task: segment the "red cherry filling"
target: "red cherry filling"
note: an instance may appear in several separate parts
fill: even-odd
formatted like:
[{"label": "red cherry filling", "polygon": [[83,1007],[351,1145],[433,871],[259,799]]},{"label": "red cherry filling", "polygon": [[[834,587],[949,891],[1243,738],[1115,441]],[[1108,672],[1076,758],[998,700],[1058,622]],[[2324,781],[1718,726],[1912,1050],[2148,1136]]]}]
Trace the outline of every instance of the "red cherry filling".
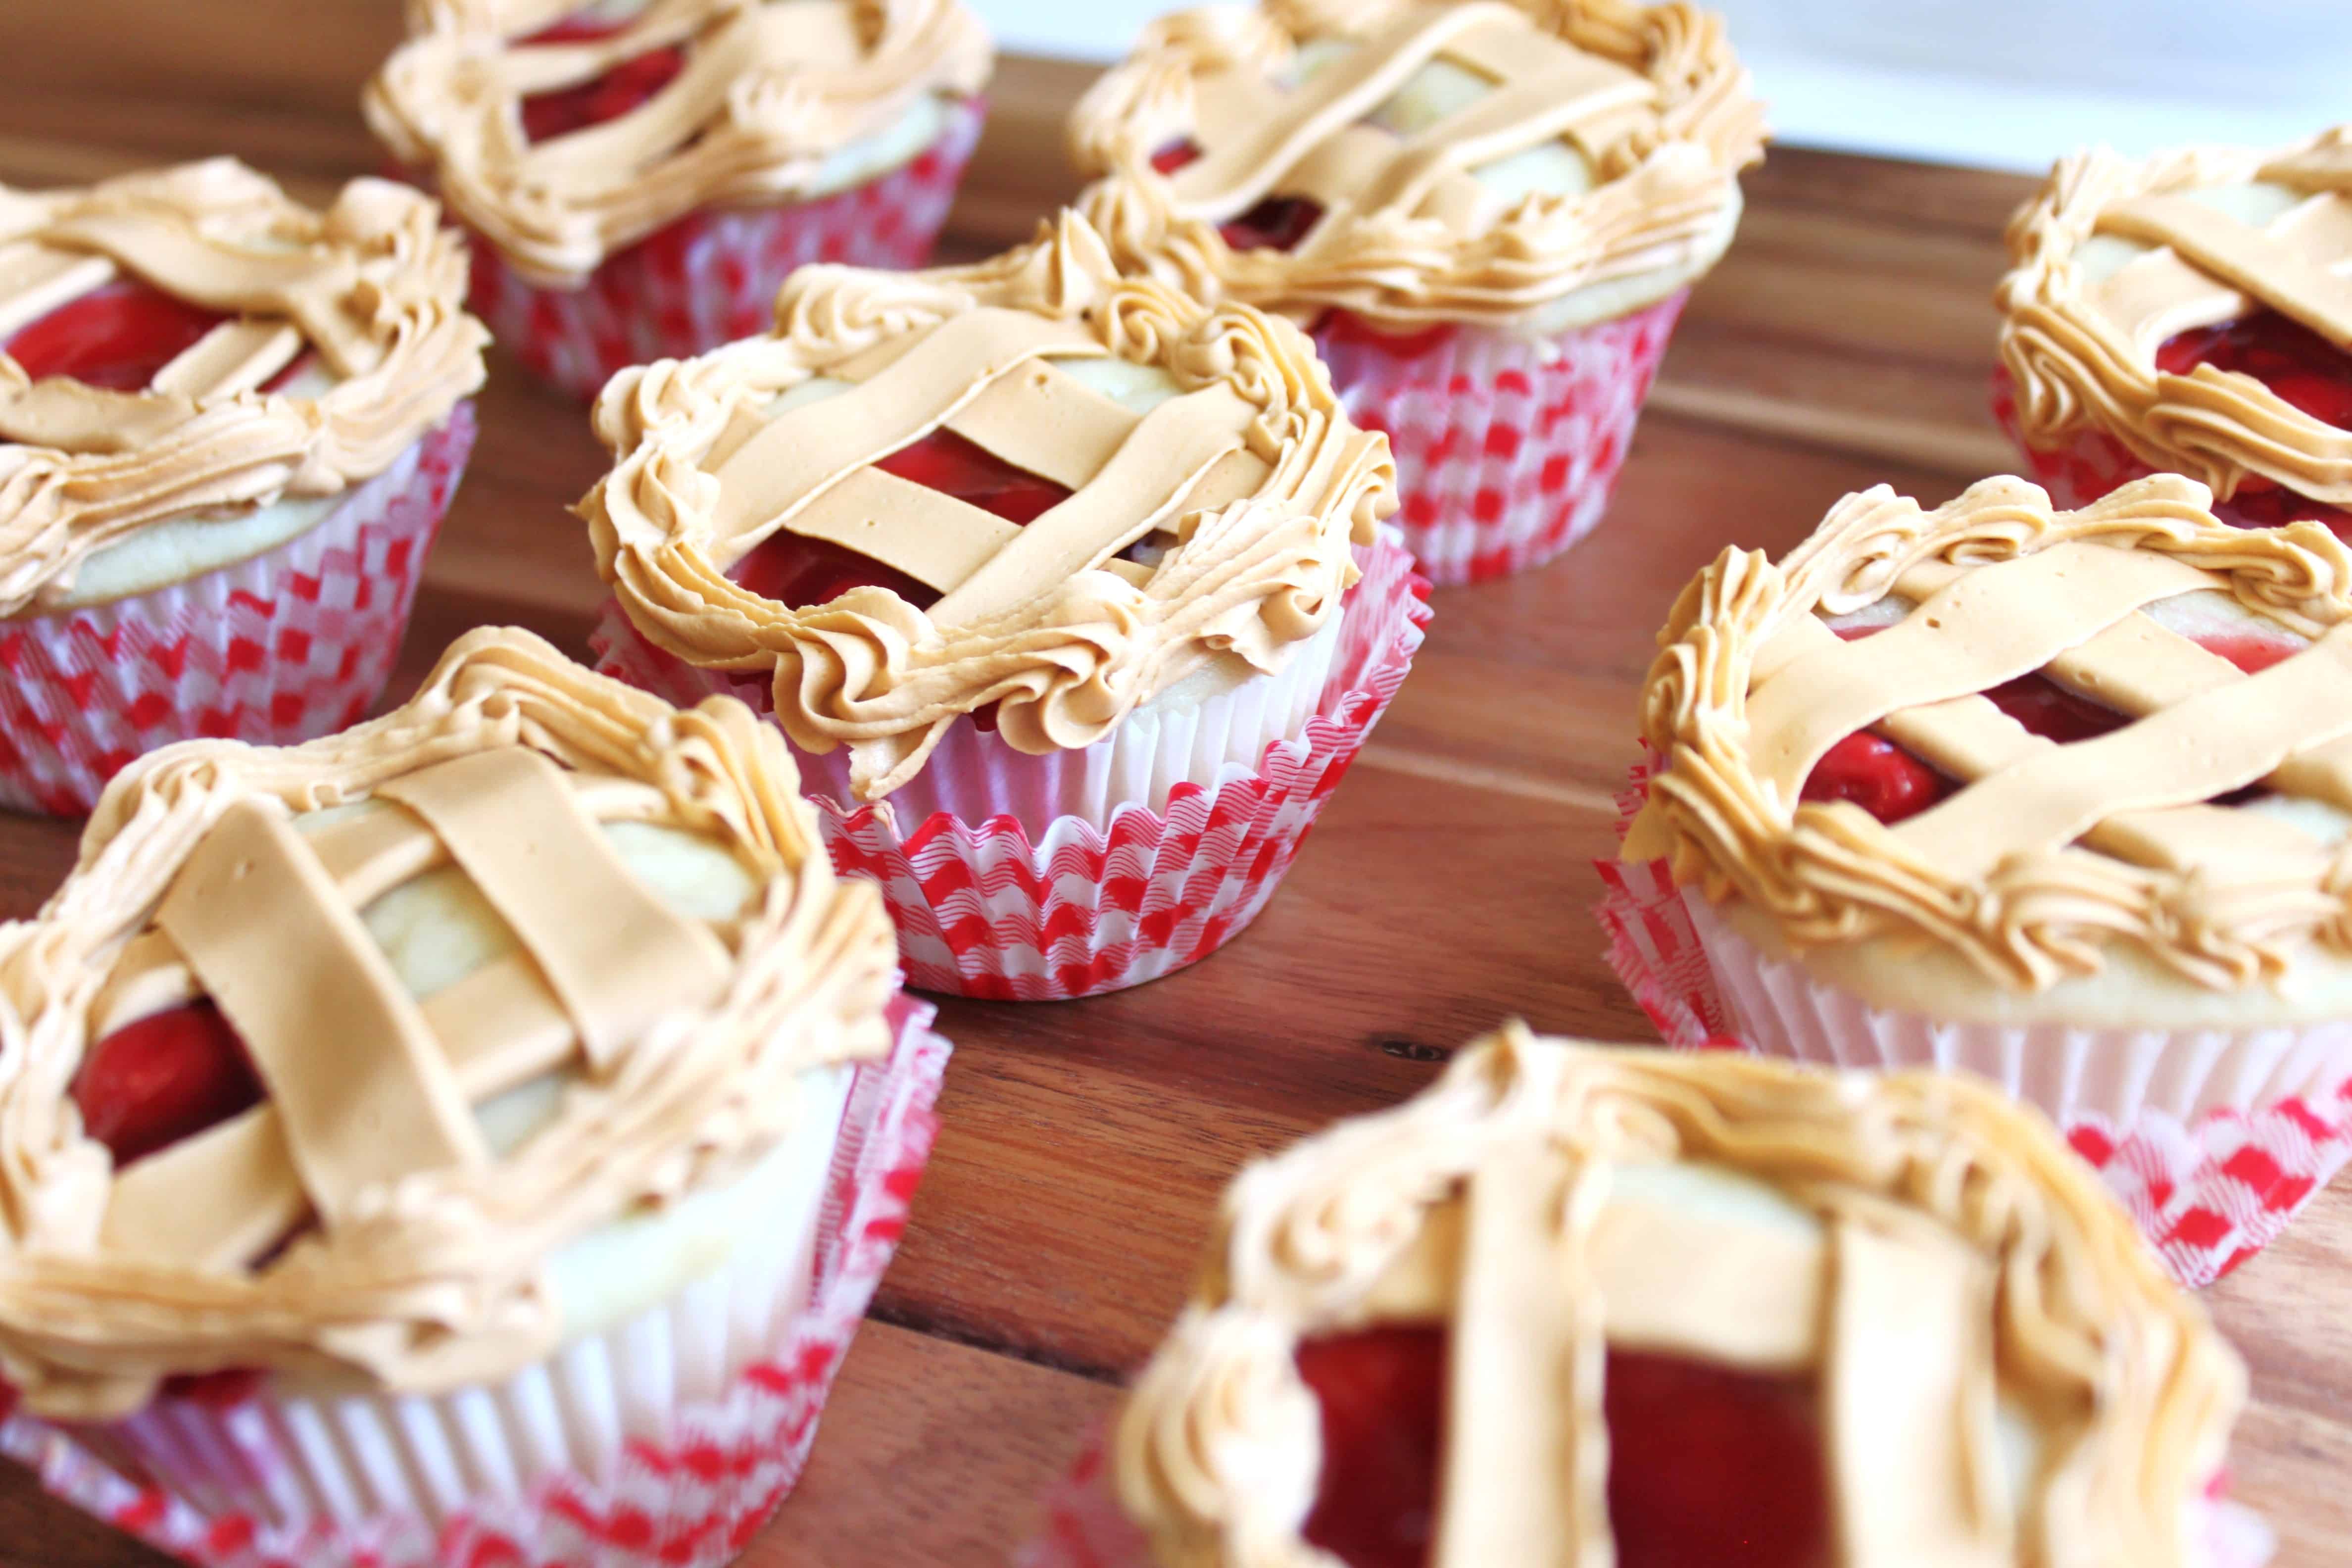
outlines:
[{"label": "red cherry filling", "polygon": [[[1620,1568],[1814,1568],[1831,1561],[1830,1526],[1820,1437],[1810,1384],[1670,1357],[1612,1350],[1607,1358],[1604,1403],[1610,1442],[1609,1507]],[[1297,1349],[1297,1366],[1320,1404],[1324,1461],[1305,1538],[1354,1568],[1422,1568],[1430,1551],[1444,1420],[1445,1333],[1440,1328],[1387,1326],[1307,1342]]]},{"label": "red cherry filling", "polygon": [[[1848,800],[1890,826],[1927,809],[1953,793],[1955,784],[1900,746],[1864,731],[1842,739],[1825,753],[1800,792],[1803,800]],[[2003,683],[1984,695],[2031,732],[2064,743],[2087,740],[2119,730],[2131,721],[2128,716],[2089,700],[2038,674]],[[2249,674],[2257,673],[2298,651],[2296,645],[2250,634],[2200,636],[2195,641]],[[1850,641],[1883,628],[1864,627],[1840,631]],[[2239,804],[2259,790],[2225,796],[2222,804]]]},{"label": "red cherry filling", "polygon": [[[523,128],[530,142],[538,143],[619,118],[644,104],[677,78],[685,68],[685,47],[674,45],[648,51],[617,66],[598,79],[567,88],[525,97],[520,105]],[[593,41],[614,35],[628,26],[628,21],[574,15],[518,42],[526,45],[549,45]]]},{"label": "red cherry filling", "polygon": [[[2159,370],[2183,375],[2200,363],[2253,377],[2294,406],[2327,425],[2352,430],[2352,355],[2298,321],[2275,311],[2262,310],[2233,321],[2178,334],[2160,346],[2156,358]],[[2275,526],[2303,519],[2316,519],[2339,533],[2352,539],[2352,512],[2307,498],[2257,474],[2242,479],[2233,497],[2215,507],[2216,515],[2244,528]]]},{"label": "red cherry filling", "polygon": [[[1236,250],[1269,248],[1288,252],[1302,242],[1322,218],[1326,209],[1311,197],[1269,195],[1244,214],[1221,225],[1219,231],[1227,245]],[[1204,156],[1198,144],[1187,139],[1170,143],[1152,155],[1152,166],[1161,174],[1172,174]]]},{"label": "red cherry filling", "polygon": [[70,1089],[88,1134],[109,1148],[119,1170],[245,1111],[260,1101],[264,1092],[241,1040],[213,1002],[205,1000],[153,1014],[110,1033],[91,1049]]},{"label": "red cherry filling", "polygon": [[126,279],[90,291],[19,330],[5,345],[32,380],[65,375],[94,387],[128,392],[143,391],[162,370],[227,319],[226,315],[188,304],[145,283]]},{"label": "red cherry filling", "polygon": [[[823,604],[856,586],[889,587],[918,608],[927,608],[941,595],[912,577],[839,544],[779,531],[744,557],[730,573],[734,581],[755,594],[795,608]],[[1025,525],[1069,496],[1067,488],[1012,465],[950,430],[940,429],[873,465],[893,475],[967,501],[1017,525]]]}]

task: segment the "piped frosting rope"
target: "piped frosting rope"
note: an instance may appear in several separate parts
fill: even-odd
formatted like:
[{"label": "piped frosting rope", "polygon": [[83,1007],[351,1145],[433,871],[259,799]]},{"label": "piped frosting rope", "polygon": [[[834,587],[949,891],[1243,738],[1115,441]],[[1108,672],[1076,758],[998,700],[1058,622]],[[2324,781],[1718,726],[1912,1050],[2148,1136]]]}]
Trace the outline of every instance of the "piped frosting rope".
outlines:
[{"label": "piped frosting rope", "polygon": [[[332,495],[379,473],[483,382],[487,331],[463,310],[467,268],[462,242],[440,226],[436,205],[403,185],[355,180],[323,214],[295,204],[267,178],[226,159],[117,179],[86,189],[28,193],[0,186],[0,338],[121,277],[142,279],[182,301],[233,316],[138,392],[113,392],[59,376],[33,381],[14,359],[0,352],[0,616],[68,594],[78,565],[95,551],[153,523],[202,510],[238,511],[291,497]],[[315,398],[265,392],[262,384],[308,347],[336,379]]]},{"label": "piped frosting rope", "polygon": [[[1386,438],[1349,423],[1308,342],[1287,323],[1236,304],[1211,310],[1154,282],[1121,279],[1092,229],[1067,214],[1031,246],[972,268],[903,275],[817,267],[797,273],[780,297],[776,331],[698,358],[623,372],[598,402],[595,426],[617,464],[582,504],[604,573],[639,630],[675,655],[709,667],[773,669],[777,717],[796,743],[819,753],[847,743],[859,797],[879,799],[915,774],[950,723],[993,703],[1002,737],[1032,754],[1091,744],[1142,702],[1215,659],[1271,672],[1329,618],[1357,575],[1350,552],[1397,503]],[[866,466],[944,425],[1033,472],[1063,474],[1076,493],[1018,531],[965,504],[877,473]],[[793,610],[736,586],[727,570],[778,528],[849,543],[915,575],[946,595],[927,613],[886,588],[856,588],[824,605]],[[1184,394],[1138,417],[1053,368],[1054,358],[1106,356],[1164,370]],[[774,399],[819,374],[853,382],[847,392],[772,416]],[[1120,559],[1128,546],[1158,534],[1170,547],[1154,567]]]},{"label": "piped frosting rope", "polygon": [[[1811,1378],[1820,1402],[1833,1527],[1851,1562],[2195,1563],[2185,1509],[2217,1468],[2245,1386],[2243,1370],[2191,1300],[2170,1287],[2119,1209],[2046,1127],[1984,1085],[1930,1074],[1843,1078],[1753,1058],[1539,1041],[1515,1026],[1461,1052],[1436,1086],[1398,1109],[1342,1123],[1243,1173],[1228,1191],[1200,1286],[1120,1414],[1113,1454],[1118,1493],[1170,1568],[1306,1568],[1329,1560],[1301,1539],[1321,1468],[1318,1405],[1294,1359],[1302,1341],[1388,1322],[1450,1324],[1447,1454],[1478,1448],[1498,1466],[1532,1455],[1548,1467],[1500,1489],[1444,1457],[1433,1563],[1445,1568],[1506,1561],[1588,1564],[1610,1561],[1599,1342]],[[1819,1241],[1726,1222],[1705,1207],[1612,1192],[1612,1172],[1679,1161],[1717,1166],[1768,1184],[1821,1220]],[[2043,1459],[2028,1497],[1994,1481],[1990,1416],[1996,1383],[2042,1432]],[[1508,1557],[1488,1551],[1497,1526],[1512,1531]]]},{"label": "piped frosting rope", "polygon": [[[1078,203],[1125,266],[1162,277],[1202,299],[1235,298],[1306,321],[1336,307],[1402,330],[1461,320],[1507,321],[1594,284],[1657,272],[1675,287],[1718,252],[1738,208],[1737,172],[1761,157],[1763,118],[1716,16],[1687,5],[1593,0],[1520,5],[1499,0],[1334,5],[1289,0],[1255,9],[1221,5],[1172,14],[1150,25],[1134,56],[1091,88],[1071,116],[1069,141],[1082,172],[1098,178]],[[1423,63],[1452,60],[1497,82],[1493,93],[1404,139],[1360,123]],[[1564,137],[1592,167],[1590,191],[1528,195],[1506,207],[1482,188],[1472,169]],[[1315,199],[1326,214],[1295,250],[1234,248],[1218,229],[1267,195]],[[1304,45],[1345,40],[1354,50],[1306,82],[1286,86]],[[1201,148],[1201,161],[1169,174],[1153,167],[1156,154],[1183,141]]]},{"label": "piped frosting rope", "polygon": [[[889,132],[927,93],[970,98],[984,87],[993,62],[987,33],[962,0],[655,0],[608,37],[564,43],[518,43],[579,8],[570,0],[413,0],[409,38],[368,85],[362,103],[371,125],[404,162],[434,171],[445,199],[533,281],[574,286],[610,255],[703,206],[772,204],[807,195],[845,145]],[[592,81],[646,52],[676,46],[689,50],[684,69],[648,101],[611,121],[534,145],[522,129],[521,99]]]},{"label": "piped frosting rope", "polygon": [[[552,1350],[563,1326],[541,1274],[551,1252],[619,1214],[730,1180],[799,1129],[799,1073],[886,1050],[896,945],[873,889],[834,879],[778,735],[732,699],[682,711],[584,671],[526,633],[482,629],[456,643],[414,700],[391,714],[336,736],[282,751],[192,742],[134,763],[101,799],[75,871],[37,919],[0,931],[0,1371],[37,1413],[100,1419],[137,1408],[164,1376],[239,1367],[331,1376],[407,1392],[431,1392],[507,1374]],[[117,1172],[71,1110],[70,1089],[93,1037],[193,994],[180,954],[245,1037],[269,1093],[261,1107]],[[413,1002],[344,907],[436,863],[453,858],[509,920],[527,953]],[[614,815],[709,836],[753,873],[763,892],[738,921],[712,928],[682,921],[622,881],[603,896],[583,892],[625,872],[594,827]],[[483,1149],[466,1105],[562,1068],[578,1057],[553,1118],[501,1161]],[[401,802],[306,835],[287,830],[295,816],[371,799]],[[293,984],[279,954],[298,938],[333,986]],[[334,1110],[353,1082],[370,1099],[362,1138]],[[583,926],[573,912],[590,896],[599,921]]]}]

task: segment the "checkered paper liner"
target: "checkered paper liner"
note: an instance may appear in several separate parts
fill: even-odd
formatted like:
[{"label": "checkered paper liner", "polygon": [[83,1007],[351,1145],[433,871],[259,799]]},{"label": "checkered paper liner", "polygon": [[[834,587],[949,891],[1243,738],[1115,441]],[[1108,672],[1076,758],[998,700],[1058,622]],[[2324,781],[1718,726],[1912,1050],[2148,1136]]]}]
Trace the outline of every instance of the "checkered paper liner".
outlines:
[{"label": "checkered paper liner", "polygon": [[[1130,800],[1095,818],[1021,809],[1030,795],[1066,799],[1078,793],[1059,782],[1065,758],[1025,758],[985,735],[929,764],[970,776],[930,781],[929,798],[987,801],[989,814],[898,811],[890,801],[861,805],[822,786],[811,791],[837,870],[880,883],[897,926],[908,983],[924,990],[998,1000],[1058,1000],[1099,994],[1155,980],[1205,957],[1249,923],[1266,903],[1322,809],[1407,674],[1429,617],[1426,587],[1407,552],[1387,538],[1360,554],[1365,575],[1347,597],[1328,679],[1303,730],[1265,745],[1255,769],[1229,761],[1169,787],[1162,808]],[[684,704],[718,693],[738,696],[762,714],[773,711],[765,679],[696,668],[649,645],[613,605],[591,639],[600,670]],[[805,782],[846,791],[842,752],[816,758],[797,752]],[[1118,744],[1117,734],[1071,756],[1071,772],[1087,773],[1087,753]],[[1022,818],[1045,824],[1034,836]]]},{"label": "checkered paper liner", "polygon": [[477,435],[472,405],[463,404],[380,475],[352,491],[318,525],[261,554],[160,589],[107,604],[0,623],[0,806],[62,815],[87,813],[111,775],[143,752],[175,741],[210,736],[278,746],[313,739],[357,722],[383,691],[401,647],[424,560],[462,475]]},{"label": "checkered paper liner", "polygon": [[475,236],[470,307],[506,348],[534,373],[584,401],[593,398],[619,369],[667,358],[685,358],[771,329],[776,295],[791,271],[821,262],[907,269],[927,262],[986,118],[984,102],[971,99],[950,106],[944,133],[913,161],[859,186],[807,202],[747,209],[709,209],[693,214],[607,259],[576,289],[533,285],[511,269],[493,243]]},{"label": "checkered paper liner", "polygon": [[[1099,1429],[1087,1442],[1077,1459],[1045,1495],[1039,1532],[1013,1553],[1011,1568],[1160,1568],[1144,1532],[1127,1517],[1113,1493],[1105,1436]],[[2263,1568],[2275,1552],[2275,1535],[2254,1511],[2218,1495],[2195,1503],[2191,1530],[2206,1549],[2198,1568]]]},{"label": "checkered paper liner", "polygon": [[[1977,1071],[2046,1113],[2123,1204],[2176,1279],[2192,1289],[2210,1284],[2268,1245],[2352,1155],[2352,1029],[2341,1025],[2239,1034],[1974,1026],[1882,1012],[1756,952],[1675,884],[1663,860],[1640,865],[1597,861],[1605,893],[1596,912],[1608,940],[1608,961],[1671,1047],[1760,1048],[1832,1067],[1931,1067]],[[1644,797],[1655,761],[1644,760],[1619,801],[1621,837]]]},{"label": "checkered paper liner", "polygon": [[[327,1414],[310,1430],[266,1398],[220,1411],[184,1399],[91,1435],[19,1415],[0,1424],[0,1451],[35,1469],[49,1492],[199,1568],[712,1568],[739,1555],[793,1487],[807,1461],[827,1393],[896,1247],[938,1127],[933,1107],[951,1047],[929,1028],[934,1008],[903,997],[891,1005],[897,1042],[889,1058],[856,1068],[820,1213],[812,1289],[760,1354],[713,1395],[677,1400],[653,1436],[621,1413],[650,1385],[684,1384],[711,1328],[691,1300],[713,1282],[689,1287],[680,1300],[497,1385],[439,1397],[348,1398],[300,1402]],[[411,1493],[425,1504],[414,1510],[285,1519],[260,1506],[243,1512],[212,1494],[238,1486],[278,1496],[298,1490],[289,1470],[308,1488],[338,1483],[347,1495]],[[565,1446],[608,1455],[594,1469],[558,1470],[525,1489],[484,1488],[478,1478]],[[173,1488],[133,1478],[103,1456],[129,1447],[194,1483]],[[715,1334],[729,1337],[723,1300]]]},{"label": "checkered paper liner", "polygon": [[1467,326],[1443,334],[1422,353],[1399,353],[1363,330],[1318,329],[1316,342],[1352,419],[1388,434],[1398,467],[1403,507],[1397,520],[1425,575],[1441,585],[1485,580],[1537,565],[1567,549],[1598,523],[1611,499],[1643,403],[1687,295],[1687,289],[1641,310],[1538,342]]}]

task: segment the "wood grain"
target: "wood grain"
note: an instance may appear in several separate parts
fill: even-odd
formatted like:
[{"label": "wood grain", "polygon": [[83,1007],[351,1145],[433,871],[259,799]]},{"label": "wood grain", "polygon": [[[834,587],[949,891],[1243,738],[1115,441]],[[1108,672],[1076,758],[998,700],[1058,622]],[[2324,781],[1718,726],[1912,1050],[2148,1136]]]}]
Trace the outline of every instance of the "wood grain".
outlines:
[{"label": "wood grain", "polygon": [[[1984,407],[2002,224],[2027,184],[2011,176],[1783,151],[1747,180],[1750,206],[1738,246],[1692,300],[1605,526],[1566,559],[1514,580],[1436,595],[1436,624],[1413,677],[1266,915],[1212,962],[1149,988],[1081,1004],[1024,1007],[949,1002],[941,1021],[959,1048],[941,1105],[947,1122],[898,1260],[843,1373],[809,1476],[745,1561],[758,1564],[1000,1563],[1033,1520],[1034,1502],[1178,1307],[1217,1194],[1235,1165],[1334,1117],[1388,1104],[1427,1080],[1450,1047],[1513,1012],[1556,1030],[1641,1038],[1648,1027],[1598,959],[1591,859],[1612,847],[1611,800],[1633,755],[1633,703],[1665,605],[1689,574],[1727,543],[1777,550],[1799,540],[1841,492],[1879,481],[1934,500],[2011,459]],[[397,25],[394,0],[81,0],[67,5],[0,4],[0,179],[33,184],[86,180],[148,163],[233,151],[315,197],[376,160],[352,104]],[[2336,1563],[2352,1532],[2352,1199],[2325,1194],[2284,1240],[2207,1298],[2251,1362],[2256,1392],[2232,1461],[2237,1491],[2281,1526],[2284,1568]],[[579,408],[495,360],[477,458],[426,572],[394,699],[459,630],[488,621],[518,622],[579,651],[602,594],[570,505],[603,468]],[[1013,59],[999,73],[990,131],[953,219],[952,247],[969,255],[1022,237],[1074,184],[1061,151],[1060,117],[1091,72],[1063,62]],[[0,1471],[0,1563],[10,1568],[131,1568],[161,1561],[42,1498],[27,1476]],[[0,916],[31,912],[74,858],[75,825],[0,816]]]}]

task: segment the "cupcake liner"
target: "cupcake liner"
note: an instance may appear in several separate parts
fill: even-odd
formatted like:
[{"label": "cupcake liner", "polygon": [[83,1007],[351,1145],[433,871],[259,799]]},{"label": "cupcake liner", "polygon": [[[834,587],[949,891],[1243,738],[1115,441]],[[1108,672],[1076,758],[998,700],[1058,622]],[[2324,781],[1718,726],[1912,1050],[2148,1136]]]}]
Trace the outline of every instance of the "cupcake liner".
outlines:
[{"label": "cupcake liner", "polygon": [[946,132],[915,160],[859,186],[811,201],[750,209],[707,209],[691,215],[607,259],[576,289],[553,289],[528,282],[509,267],[494,244],[475,236],[470,306],[499,342],[538,375],[586,401],[622,368],[667,358],[685,358],[769,330],[778,290],[793,270],[819,261],[897,269],[926,262],[981,132],[986,105],[971,99],[950,107]]},{"label": "cupcake liner", "polygon": [[[969,725],[958,725],[910,786],[873,805],[849,802],[845,753],[799,753],[837,870],[878,881],[898,927],[908,983],[922,989],[998,1000],[1053,1000],[1100,994],[1159,978],[1210,954],[1258,914],[1410,668],[1428,618],[1424,584],[1404,549],[1386,538],[1360,556],[1365,576],[1347,597],[1324,678],[1314,679],[1314,655],[1294,659],[1286,675],[1187,709],[1136,718],[1096,747],[1041,758],[1024,755]],[[600,670],[683,703],[722,691],[772,712],[763,680],[687,666],[645,641],[614,605],[591,639]],[[1265,736],[1283,718],[1286,737],[1262,744],[1254,768],[1235,759],[1238,735]],[[1165,790],[1164,806],[1147,805],[1143,782]],[[1287,716],[1310,711],[1301,730]]]},{"label": "cupcake liner", "polygon": [[[1105,1436],[1099,1431],[1090,1437],[1078,1458],[1043,1499],[1044,1518],[1037,1535],[1014,1552],[1012,1568],[1160,1568],[1144,1532],[1128,1519],[1113,1493]],[[2197,1568],[2263,1568],[2276,1551],[2275,1536],[2261,1517],[2247,1508],[2217,1495],[2193,1504],[2192,1536],[2205,1546]]]},{"label": "cupcake liner", "polygon": [[154,591],[99,605],[0,622],[0,806],[68,816],[89,811],[110,777],[140,754],[175,741],[209,736],[285,746],[356,723],[382,693],[400,648],[424,561],[476,441],[473,406],[463,403],[375,479],[352,490],[319,524],[268,552]]},{"label": "cupcake liner", "polygon": [[814,1273],[803,1300],[786,1247],[751,1246],[725,1268],[630,1322],[577,1342],[505,1382],[439,1396],[258,1397],[224,1409],[183,1397],[102,1428],[63,1427],[20,1415],[0,1425],[0,1450],[36,1469],[49,1491],[160,1549],[205,1568],[702,1568],[735,1558],[790,1490],[804,1467],[829,1386],[893,1252],[936,1131],[933,1104],[951,1047],[929,1028],[932,1007],[903,997],[891,1006],[898,1042],[889,1058],[856,1068],[818,1226]]},{"label": "cupcake liner", "polygon": [[[1797,964],[1764,954],[1723,924],[1702,897],[1677,889],[1664,861],[1637,865],[1597,862],[1606,892],[1597,913],[1609,939],[1608,960],[1670,1045],[1685,1048],[1720,1043],[1834,1068],[1930,1068],[1971,1071],[2047,1113],[2126,1207],[2176,1279],[2193,1289],[2210,1283],[2265,1247],[2352,1155],[2352,1020],[2285,1029],[2164,1031],[1950,1022],[1875,1008],[1852,994],[1811,979]],[[1621,835],[1643,799],[1655,760],[1641,763],[1619,805]]]},{"label": "cupcake liner", "polygon": [[2047,450],[2029,444],[2019,420],[2013,382],[2005,368],[1995,371],[1991,402],[1995,417],[2025,458],[2034,479],[2062,509],[2071,510],[2088,505],[2127,482],[2157,473],[2116,437],[2090,426],[2077,430],[2064,447]]},{"label": "cupcake liner", "polygon": [[1369,332],[1321,326],[1315,339],[1349,416],[1360,426],[1387,433],[1396,458],[1403,506],[1397,521],[1424,574],[1440,585],[1484,580],[1537,565],[1567,549],[1598,522],[1613,491],[1638,416],[1687,294],[1685,289],[1639,311],[1536,342],[1491,330],[1458,327],[1421,353],[1400,353]]}]

